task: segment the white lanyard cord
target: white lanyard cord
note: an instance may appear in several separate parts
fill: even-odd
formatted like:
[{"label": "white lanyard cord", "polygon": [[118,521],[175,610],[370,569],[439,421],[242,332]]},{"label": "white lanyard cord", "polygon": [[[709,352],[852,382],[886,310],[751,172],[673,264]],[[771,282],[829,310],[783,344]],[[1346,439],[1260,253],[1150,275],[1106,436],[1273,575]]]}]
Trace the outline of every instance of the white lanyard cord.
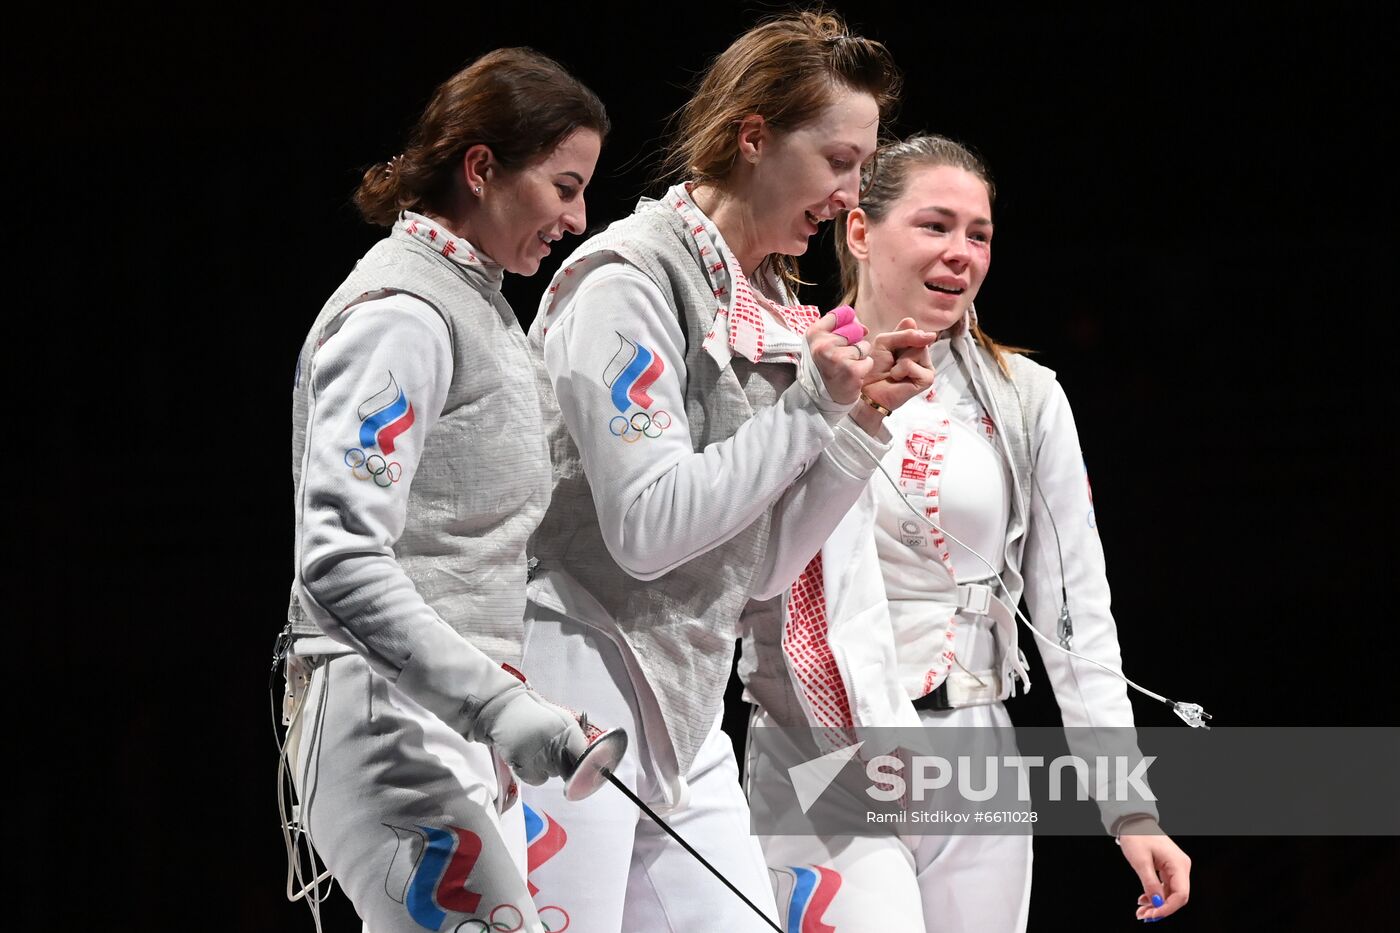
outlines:
[{"label": "white lanyard cord", "polygon": [[[1034,627],[1017,605],[1010,607],[1015,615],[1040,642],[1066,655],[1094,665],[1123,681],[1127,685],[1141,693],[1171,707],[1176,714],[1190,726],[1210,729],[1204,721],[1212,718],[1199,704],[1181,701],[1174,701],[1136,684],[1121,672],[1093,659],[1061,646]],[[992,563],[957,537],[941,527],[909,502],[896,482],[885,470],[879,459],[872,454],[854,431],[844,424],[839,424],[838,428],[846,432],[857,440],[857,446],[875,465],[877,470],[894,489],[899,499],[911,512],[932,529],[965,549],[988,567],[1005,593],[1011,592]],[[1065,588],[1062,566],[1062,590]]]}]

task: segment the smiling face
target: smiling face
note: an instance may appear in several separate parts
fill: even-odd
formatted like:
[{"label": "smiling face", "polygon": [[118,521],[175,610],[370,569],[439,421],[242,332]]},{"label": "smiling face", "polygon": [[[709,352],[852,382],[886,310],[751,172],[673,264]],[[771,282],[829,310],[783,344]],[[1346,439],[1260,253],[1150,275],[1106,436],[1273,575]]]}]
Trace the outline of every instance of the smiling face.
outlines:
[{"label": "smiling face", "polygon": [[586,227],[584,190],[592,177],[601,148],[601,137],[593,129],[579,129],[567,137],[546,157],[517,171],[495,171],[485,184],[479,210],[472,220],[472,235],[476,245],[509,272],[528,276],[536,272],[542,259],[550,253],[550,243],[559,240],[565,231],[580,235]]},{"label": "smiling face", "polygon": [[853,211],[847,221],[848,244],[860,267],[860,309],[864,318],[867,308],[879,319],[913,317],[921,329],[942,332],[961,319],[973,301],[989,269],[993,228],[987,185],[973,173],[953,166],[930,166],[911,169],[903,195],[891,203],[883,219],[873,222],[861,211]]},{"label": "smiling face", "polygon": [[817,232],[819,222],[832,219],[838,212],[858,204],[861,164],[876,150],[879,112],[875,99],[869,94],[840,87],[833,92],[833,100],[815,118],[789,131],[764,126],[748,188],[751,215],[755,220],[754,241],[759,255],[774,253],[796,256],[806,253],[809,238]]}]

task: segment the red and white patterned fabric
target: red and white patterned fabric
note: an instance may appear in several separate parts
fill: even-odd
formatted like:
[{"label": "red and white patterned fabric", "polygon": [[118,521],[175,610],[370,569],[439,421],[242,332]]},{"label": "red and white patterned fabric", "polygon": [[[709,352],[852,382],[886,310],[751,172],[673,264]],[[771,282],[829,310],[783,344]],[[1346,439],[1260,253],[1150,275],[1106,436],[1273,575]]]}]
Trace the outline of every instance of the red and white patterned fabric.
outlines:
[{"label": "red and white patterned fabric", "polygon": [[[680,214],[698,243],[702,257],[716,256],[704,269],[719,300],[713,329],[707,334],[702,346],[723,368],[736,353],[757,364],[763,357],[765,341],[765,311],[776,316],[791,331],[801,337],[822,316],[817,306],[777,304],[753,287],[728,249],[719,250],[686,191],[671,190],[669,204]],[[817,722],[826,728],[845,729],[853,725],[848,695],[827,637],[826,605],[820,552],[810,562],[789,593],[787,618],[782,641],[789,665]],[[793,354],[785,354],[796,364],[800,358]]]},{"label": "red and white patterned fabric", "polygon": [[[941,528],[943,521],[940,512],[940,489],[950,430],[949,418],[939,409],[935,409],[935,417],[910,431],[905,439],[905,449],[899,479],[900,490],[907,495],[922,499],[923,511],[933,523]],[[924,674],[923,692],[927,694],[938,687],[946,678],[955,660],[953,646],[956,635],[958,616],[955,612],[946,622],[945,633],[946,646],[939,656],[939,662]],[[934,552],[951,577],[956,576],[946,537],[939,531],[930,529],[927,533]],[[930,389],[923,399],[931,403],[936,401],[935,389]]]},{"label": "red and white patterned fabric", "polygon": [[[827,637],[828,628],[821,554],[817,554],[805,569],[790,593],[783,643],[789,666],[817,723],[823,727],[844,729],[853,726],[848,693]],[[937,417],[908,432],[898,483],[903,493],[922,499],[922,509],[935,524],[942,526],[939,500],[941,479],[949,438],[950,421],[939,408]],[[953,648],[958,619],[955,613],[945,625],[945,646],[936,665],[925,672],[924,693],[930,692],[945,680],[955,660]],[[946,538],[939,532],[930,531],[931,545],[951,578],[954,570]],[[934,402],[934,391],[930,390],[925,399]]]},{"label": "red and white patterned fabric", "polygon": [[[707,333],[702,345],[721,368],[727,367],[732,356],[739,355],[754,363],[764,361],[766,312],[782,322],[789,331],[801,337],[822,314],[816,306],[779,303],[769,298],[753,286],[744,274],[732,252],[715,241],[701,213],[690,197],[687,186],[675,186],[667,193],[667,203],[680,214],[697,243],[707,277],[718,303],[713,328]],[[784,352],[783,356],[788,362],[798,363],[798,355]],[[774,288],[782,288],[774,281]]]},{"label": "red and white patterned fabric", "polygon": [[828,626],[821,552],[809,563],[789,593],[787,618],[782,640],[789,667],[801,688],[808,707],[816,724],[823,727],[841,729],[853,725],[848,693],[828,640]]},{"label": "red and white patterned fabric", "polygon": [[[668,203],[683,217],[704,258],[714,257],[704,267],[718,301],[714,326],[704,339],[703,347],[723,369],[736,354],[756,363],[764,360],[766,313],[774,315],[791,332],[801,336],[821,317],[820,309],[811,305],[784,305],[773,301],[752,286],[730,251],[716,244],[686,188],[679,186],[668,192]],[[789,593],[787,620],[783,631],[783,644],[790,666],[818,723],[830,729],[846,729],[853,724],[847,691],[827,638],[826,607],[820,552],[805,569]],[[796,354],[786,353],[793,364],[800,361]]]},{"label": "red and white patterned fabric", "polygon": [[477,269],[496,281],[502,278],[503,268],[477,249],[464,238],[457,236],[427,217],[410,211],[404,211],[400,220],[406,223],[405,232],[415,239],[425,243],[456,264]]},{"label": "red and white patterned fabric", "polygon": [[[741,356],[752,362],[800,362],[800,353],[787,351],[773,352],[766,330],[768,314],[799,339],[821,316],[820,309],[812,305],[787,304],[771,299],[752,284],[723,240],[712,235],[713,225],[693,203],[687,185],[675,185],[664,195],[663,202],[679,213],[696,242],[700,257],[705,261],[704,270],[717,303],[714,323],[701,344],[721,369],[727,368],[733,356]],[[545,334],[557,311],[561,282],[557,279],[548,288],[540,313]],[[570,277],[581,275],[587,268],[605,261],[598,253],[572,262],[561,270],[561,276]],[[787,290],[770,276],[772,290],[787,295]]]}]

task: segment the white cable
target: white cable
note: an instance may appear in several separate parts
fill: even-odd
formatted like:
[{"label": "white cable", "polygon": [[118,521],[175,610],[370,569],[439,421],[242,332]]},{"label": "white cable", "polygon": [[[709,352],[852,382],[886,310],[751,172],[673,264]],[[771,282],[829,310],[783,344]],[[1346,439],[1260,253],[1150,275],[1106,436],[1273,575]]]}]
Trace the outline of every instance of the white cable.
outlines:
[{"label": "white cable", "polygon": [[[1102,663],[1061,646],[1039,631],[1021,611],[1018,605],[1010,607],[1016,618],[1020,620],[1033,635],[1043,643],[1066,655],[1094,665],[1123,681],[1127,685],[1141,693],[1172,707],[1173,711],[1191,727],[1210,728],[1202,721],[1213,718],[1198,704],[1171,700],[1137,684],[1122,673]],[[838,424],[837,428],[846,432],[858,442],[857,446],[875,465],[876,469],[895,490],[899,499],[910,511],[931,528],[965,549],[988,567],[1003,591],[1010,594],[1010,590],[993,564],[982,555],[957,537],[941,527],[909,502],[896,482],[885,470],[879,459],[869,451],[856,434],[844,424]]]},{"label": "white cable", "polygon": [[[306,834],[300,820],[300,814],[293,814],[288,799],[288,788],[295,798],[295,789],[291,777],[288,744],[291,734],[295,731],[309,695],[310,681],[308,677],[286,724],[286,738],[278,738],[275,694],[269,690],[275,739],[278,749],[277,800],[279,820],[287,859],[286,896],[289,902],[305,899],[317,933],[322,933],[320,906],[334,889],[334,880],[330,869],[318,870],[318,856],[308,839],[306,849],[312,880],[306,881],[300,857],[300,845]],[[327,881],[331,882],[323,892],[320,886]]]}]

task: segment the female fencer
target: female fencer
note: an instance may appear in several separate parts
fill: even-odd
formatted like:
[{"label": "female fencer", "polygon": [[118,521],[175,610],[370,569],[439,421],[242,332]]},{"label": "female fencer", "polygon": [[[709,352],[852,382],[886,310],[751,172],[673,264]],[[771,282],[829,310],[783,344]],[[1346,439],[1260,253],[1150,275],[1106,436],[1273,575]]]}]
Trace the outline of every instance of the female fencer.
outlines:
[{"label": "female fencer", "polygon": [[[374,933],[451,929],[559,930],[563,921],[538,915],[526,886],[524,821],[511,772],[532,783],[567,772],[587,742],[574,716],[535,694],[501,664],[519,664],[527,571],[526,543],[548,503],[551,479],[534,359],[501,287],[503,274],[531,275],[563,234],[584,232],[586,189],[610,124],[598,98],[554,61],[529,49],[504,49],[485,54],[437,88],[402,154],[367,170],[354,200],[366,221],[391,228],[330,297],[309,331],[296,370],[293,419],[297,572],[291,596],[287,760],[301,805],[297,822]],[[281,237],[315,236],[283,227]]]},{"label": "female fencer", "polygon": [[[778,641],[752,645],[756,669],[747,676],[748,691],[757,703],[752,725],[849,730],[872,726],[937,727],[1011,726],[1003,703],[1025,677],[1013,613],[1023,594],[1037,630],[1065,643],[1072,608],[1074,650],[1117,671],[1120,655],[1086,471],[1070,406],[1052,371],[987,337],[972,306],[991,260],[993,185],[985,165],[962,145],[939,136],[918,136],[880,149],[858,207],[844,214],[837,239],[847,300],[877,332],[909,314],[921,329],[941,335],[931,349],[935,384],[885,420],[894,438],[877,476],[813,563],[838,556],[846,571],[797,587],[823,610]],[[770,836],[762,838],[766,860],[777,876],[806,867],[817,885],[787,886],[786,916],[819,906],[817,921],[839,928],[911,932],[1025,930],[1030,891],[1031,835],[891,835],[860,837]],[[1143,884],[1137,917],[1157,920],[1181,908],[1189,894],[1189,859],[1157,826],[1149,804],[1136,810],[1103,808],[1103,819]],[[1046,649],[1042,657],[1067,727],[1132,727],[1133,716],[1122,680],[1089,663]]]},{"label": "female fencer", "polygon": [[568,803],[558,780],[525,793],[537,831],[529,878],[544,899],[568,907],[572,931],[770,930],[775,903],[739,786],[732,745],[719,726],[735,639],[745,628],[781,626],[788,587],[863,488],[888,439],[877,407],[860,401],[861,392],[889,411],[931,384],[924,350],[933,337],[897,321],[872,341],[847,310],[824,315],[794,300],[794,264],[822,223],[857,204],[861,165],[875,151],[880,123],[897,94],[897,73],[883,45],[850,34],[836,16],[806,13],[773,19],[745,33],[711,63],[678,120],[668,165],[682,181],[583,245],[555,276],[531,330],[561,407],[550,437],[556,472],[553,502],[530,551],[539,561],[530,590],[524,670],[542,691],[603,725],[625,728],[636,740],[617,775],[657,809],[769,919],[759,917],[612,788],[580,804]]}]

